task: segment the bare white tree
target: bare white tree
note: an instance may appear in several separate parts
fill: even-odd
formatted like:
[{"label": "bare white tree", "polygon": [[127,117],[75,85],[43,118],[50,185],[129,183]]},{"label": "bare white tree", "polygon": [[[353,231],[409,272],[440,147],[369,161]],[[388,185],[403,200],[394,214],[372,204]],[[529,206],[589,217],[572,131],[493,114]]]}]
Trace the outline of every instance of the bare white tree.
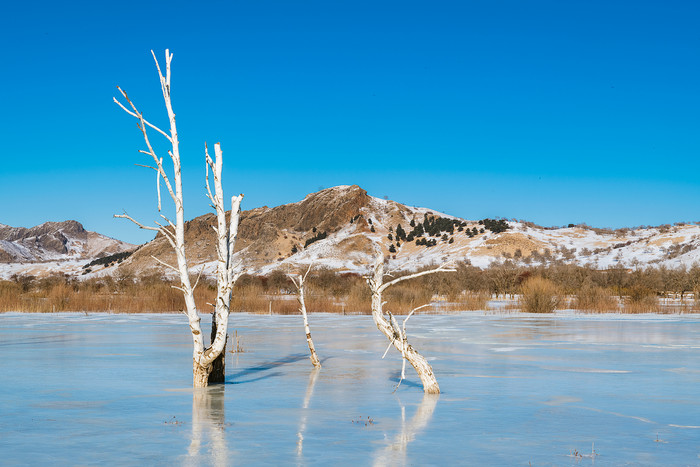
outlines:
[{"label": "bare white tree", "polygon": [[[223,159],[220,143],[215,143],[215,160],[211,160],[205,143],[207,194],[217,214],[217,226],[213,227],[217,234],[218,239],[216,248],[218,260],[217,273],[217,296],[212,322],[212,343],[205,349],[200,323],[200,318],[194,298],[194,291],[199,281],[199,276],[193,286],[190,280],[189,269],[186,255],[184,230],[185,224],[180,152],[176,121],[171,100],[171,63],[173,56],[166,48],[165,55],[165,77],[155,54],[151,50],[159,76],[163,96],[170,124],[169,133],[148,122],[123,90],[117,87],[129,108],[114,97],[114,102],[130,115],[137,118],[147,149],[138,151],[151,157],[154,165],[145,167],[152,169],[157,173],[158,210],[161,211],[161,178],[174,204],[175,212],[175,223],[161,213],[162,223],[155,221],[156,227],[147,226],[130,217],[127,213],[114,216],[128,219],[143,229],[159,232],[171,244],[177,259],[177,267],[154,257],[157,262],[180,275],[180,286],[173,286],[183,292],[186,313],[193,340],[193,387],[206,387],[209,383],[215,360],[222,362],[226,341],[230,300],[233,286],[238,276],[234,273],[233,254],[240,217],[240,204],[244,195],[232,196],[230,220],[227,224],[221,176]],[[147,128],[155,130],[167,139],[171,146],[168,154],[172,162],[172,182],[164,167],[162,157],[158,157],[149,139]],[[223,380],[223,366],[221,366],[211,382]],[[210,189],[209,174],[210,167],[214,175],[214,193]]]},{"label": "bare white tree", "polygon": [[299,306],[303,319],[307,342],[310,352],[310,358],[312,363],[315,368],[321,368],[321,364],[316,352],[314,344],[312,339],[308,322],[307,313],[304,297],[304,286],[306,278],[311,270],[312,264],[309,264],[309,267],[304,275],[298,274],[296,276],[292,275],[289,276],[296,287],[298,292],[297,298],[299,303]]},{"label": "bare white tree", "polygon": [[[425,394],[440,394],[440,389],[431,366],[427,361],[408,341],[405,329],[406,320],[418,309],[413,310],[404,321],[403,328],[399,327],[398,323],[391,313],[383,311],[382,293],[389,287],[399,282],[438,272],[452,272],[457,271],[444,264],[432,269],[399,277],[388,282],[384,283],[384,258],[380,251],[376,258],[372,273],[367,278],[371,291],[371,304],[373,320],[378,328],[389,340],[389,346],[393,345],[409,363],[413,366],[422,382]],[[404,371],[402,367],[402,380],[404,376]],[[385,313],[389,318],[385,317]]]}]

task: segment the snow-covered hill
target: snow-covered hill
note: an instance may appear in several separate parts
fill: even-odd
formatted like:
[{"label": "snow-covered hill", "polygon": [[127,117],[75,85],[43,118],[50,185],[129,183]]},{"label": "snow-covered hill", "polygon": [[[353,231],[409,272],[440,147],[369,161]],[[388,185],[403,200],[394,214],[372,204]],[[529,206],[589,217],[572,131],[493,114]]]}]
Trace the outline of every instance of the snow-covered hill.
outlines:
[{"label": "snow-covered hill", "polygon": [[[408,206],[392,201],[369,196],[364,189],[354,185],[334,187],[310,194],[300,201],[272,208],[264,207],[242,212],[235,256],[250,274],[267,274],[275,270],[291,272],[313,265],[341,272],[365,273],[378,251],[389,258],[390,268],[413,269],[449,261],[468,261],[475,266],[486,267],[495,262],[510,260],[520,264],[541,264],[556,261],[599,268],[647,266],[688,267],[700,261],[700,225],[680,225],[630,229],[596,229],[583,225],[564,228],[543,228],[527,222],[462,219],[426,208]],[[117,266],[117,262],[84,267],[94,259],[133,249],[131,245],[86,230],[76,221],[50,222],[28,229],[0,225],[0,279],[16,274],[42,275],[55,272],[91,277],[96,274],[110,274],[123,267],[130,273],[167,272],[153,260],[153,256],[174,264],[174,255],[168,242],[160,236],[139,248],[135,253]],[[213,275],[216,267],[212,213],[188,221],[185,234],[191,270]]]},{"label": "snow-covered hill", "polygon": [[[312,263],[317,267],[326,267],[337,271],[364,273],[378,250],[390,258],[391,268],[414,269],[447,261],[469,261],[476,266],[485,267],[496,261],[510,260],[526,264],[539,264],[556,260],[598,268],[661,265],[671,267],[690,266],[700,259],[700,225],[680,225],[635,229],[596,229],[585,226],[562,228],[545,228],[522,222],[507,221],[507,230],[497,233],[489,230],[487,221],[461,219],[426,208],[407,206],[393,201],[371,197],[358,186],[338,186],[310,194],[302,201],[272,208],[259,208],[243,213],[236,251],[237,258],[248,273],[265,274],[277,269],[287,272],[301,269]],[[186,233],[192,270],[214,274],[215,267],[212,229],[213,215],[206,215],[189,221]],[[142,248],[125,263],[135,270],[159,269],[151,255],[174,261],[173,255],[165,239],[157,239]],[[397,241],[399,224],[404,236]],[[429,225],[433,232],[418,234],[421,229],[428,230]]]},{"label": "snow-covered hill", "polygon": [[80,272],[82,265],[97,258],[133,249],[134,245],[128,244],[85,229],[78,221],[69,220],[61,222],[47,222],[32,228],[16,227],[0,224],[0,278],[7,278],[14,274],[40,276],[52,273],[76,274]]}]

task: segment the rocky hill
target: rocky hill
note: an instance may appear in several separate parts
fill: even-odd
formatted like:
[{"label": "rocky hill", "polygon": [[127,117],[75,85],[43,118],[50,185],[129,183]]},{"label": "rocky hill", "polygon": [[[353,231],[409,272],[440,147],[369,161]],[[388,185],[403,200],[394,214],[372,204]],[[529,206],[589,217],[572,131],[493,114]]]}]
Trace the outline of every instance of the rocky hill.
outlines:
[{"label": "rocky hill", "polygon": [[[242,212],[236,258],[249,273],[266,274],[273,270],[294,271],[311,263],[344,272],[365,272],[378,247],[396,268],[412,269],[449,260],[468,261],[483,268],[495,261],[508,260],[533,264],[556,261],[589,265],[599,268],[655,264],[669,267],[690,266],[700,259],[700,227],[696,225],[682,225],[613,230],[592,228],[584,225],[561,228],[545,228],[525,222],[486,219],[466,220],[424,208],[406,206],[396,202],[372,197],[358,186],[338,186],[310,194],[301,201],[272,208],[264,207]],[[189,259],[193,272],[204,268],[205,274],[214,274],[214,214],[209,214],[194,219],[186,224],[186,238]],[[138,273],[160,268],[151,256],[174,263],[174,256],[165,238],[157,238],[141,248],[119,267]]]},{"label": "rocky hill", "polygon": [[[692,265],[700,260],[700,226],[692,224],[624,229],[596,229],[583,225],[558,228],[546,228],[526,222],[497,219],[469,220],[370,196],[364,190],[355,185],[334,187],[310,194],[298,202],[275,207],[256,208],[242,213],[235,258],[248,273],[267,274],[276,269],[289,273],[306,267],[311,263],[337,271],[364,273],[378,250],[390,258],[391,268],[414,269],[450,260],[467,261],[476,266],[485,267],[496,261],[510,260],[517,263],[540,264],[559,261],[601,268],[655,265],[673,268]],[[174,264],[174,255],[166,239],[160,236],[140,247],[127,259],[123,252],[133,250],[134,246],[86,230],[77,221],[47,223],[28,229],[0,225],[0,279],[15,274],[41,275],[56,271],[83,277],[119,273],[140,275],[155,272],[169,274],[152,257]],[[214,274],[216,267],[214,245],[215,214],[207,214],[187,222],[185,231],[189,264],[193,273]]]},{"label": "rocky hill", "polygon": [[30,228],[16,227],[0,224],[0,276],[4,277],[15,273],[24,274],[41,275],[45,272],[65,271],[69,273],[77,273],[79,264],[93,259],[134,249],[134,245],[128,244],[85,229],[79,222],[72,220],[60,222],[49,222]]}]

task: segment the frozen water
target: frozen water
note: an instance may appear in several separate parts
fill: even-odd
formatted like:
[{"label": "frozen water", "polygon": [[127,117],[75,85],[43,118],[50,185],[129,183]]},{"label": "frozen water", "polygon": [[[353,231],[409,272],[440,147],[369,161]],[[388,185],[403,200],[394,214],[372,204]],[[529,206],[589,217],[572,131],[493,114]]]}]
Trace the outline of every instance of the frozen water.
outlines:
[{"label": "frozen water", "polygon": [[[381,361],[387,343],[367,316],[310,315],[311,330],[324,368],[312,371],[300,316],[231,315],[231,330],[236,329],[245,352],[227,356],[227,384],[195,392],[191,387],[191,343],[184,315],[32,314],[0,314],[0,453],[3,465],[145,465],[233,465],[237,464],[304,465],[404,465],[698,465],[700,459],[700,317],[693,315],[631,317],[566,313],[552,316],[469,313],[413,316],[408,324],[409,339],[431,360],[444,394],[424,397],[415,373],[407,367],[408,379],[393,393],[400,371],[400,356],[392,351]],[[590,458],[593,442],[597,456]]]}]

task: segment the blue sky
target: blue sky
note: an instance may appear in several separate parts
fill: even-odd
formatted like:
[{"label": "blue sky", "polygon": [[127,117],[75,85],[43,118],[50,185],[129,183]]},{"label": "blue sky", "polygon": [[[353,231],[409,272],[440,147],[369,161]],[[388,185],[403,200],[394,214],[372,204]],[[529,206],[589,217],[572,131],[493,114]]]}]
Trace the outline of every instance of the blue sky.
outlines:
[{"label": "blue sky", "polygon": [[208,212],[204,191],[203,144],[220,141],[224,152],[226,194],[245,193],[244,209],[294,202],[322,187],[356,183],[375,196],[386,196],[402,203],[425,206],[470,219],[501,216],[551,225],[585,222],[595,226],[621,227],[700,220],[700,4],[687,1],[346,1],[259,1],[203,2],[26,2],[3,6],[0,16],[0,89],[0,223],[27,227],[50,220],[76,219],[92,230],[138,244],[153,236],[111,215],[125,211],[147,223],[156,218],[154,173],[133,165],[147,162],[136,122],[112,103],[118,84],[127,91],[150,121],[165,127],[167,122],[150,48],[162,59],[165,47],[174,52],[172,90],[183,156],[187,218]]}]

